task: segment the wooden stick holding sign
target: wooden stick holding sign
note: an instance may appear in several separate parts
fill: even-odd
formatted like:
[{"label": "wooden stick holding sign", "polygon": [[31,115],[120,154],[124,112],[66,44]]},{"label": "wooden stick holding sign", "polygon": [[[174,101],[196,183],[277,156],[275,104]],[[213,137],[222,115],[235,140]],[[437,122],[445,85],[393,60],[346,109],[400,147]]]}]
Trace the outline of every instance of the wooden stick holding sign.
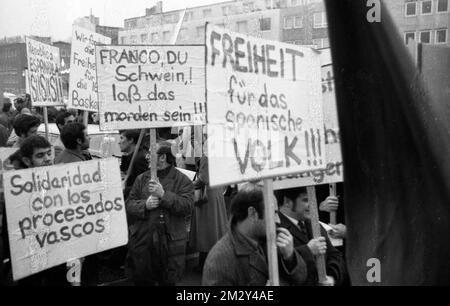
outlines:
[{"label": "wooden stick holding sign", "polygon": [[86,127],[87,129],[88,125],[88,122],[89,112],[85,110],[84,112],[83,110],[83,123]]},{"label": "wooden stick holding sign", "polygon": [[[316,194],[314,185],[307,188],[308,200],[309,203],[310,219],[311,220],[313,239],[321,237],[321,230],[319,220],[317,202]],[[325,256],[323,255],[317,255],[316,258],[316,266],[318,273],[318,277],[319,283],[324,283],[326,279],[326,275]]]},{"label": "wooden stick holding sign", "polygon": [[271,286],[279,286],[279,278],[278,263],[276,241],[276,230],[274,214],[275,214],[275,209],[273,201],[273,179],[265,179],[264,182],[263,192],[264,202],[264,217],[266,225],[267,252],[268,258],[269,278],[269,282]]},{"label": "wooden stick holding sign", "polygon": [[49,135],[48,118],[48,111],[47,106],[44,106],[43,109],[43,113],[45,128],[45,137],[48,141],[49,139]]},{"label": "wooden stick holding sign", "polygon": [[150,154],[150,165],[151,177],[151,181],[156,181],[157,179],[157,154],[156,135],[156,128],[151,128],[150,131],[150,150],[149,148]]},{"label": "wooden stick holding sign", "polygon": [[[332,196],[336,196],[336,185],[334,182],[333,184],[329,184],[329,195]],[[336,225],[336,211],[332,211],[331,213],[330,211],[330,224],[335,225]]]}]

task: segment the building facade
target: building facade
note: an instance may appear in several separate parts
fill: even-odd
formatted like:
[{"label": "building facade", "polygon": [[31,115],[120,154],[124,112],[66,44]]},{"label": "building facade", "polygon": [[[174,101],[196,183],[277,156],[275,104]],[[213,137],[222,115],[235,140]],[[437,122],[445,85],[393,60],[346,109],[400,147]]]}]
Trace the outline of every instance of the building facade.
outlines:
[{"label": "building facade", "polygon": [[397,0],[393,1],[384,1],[406,45],[411,40],[422,43],[446,46],[450,46],[449,32],[450,20],[450,0]]},{"label": "building facade", "polygon": [[[204,44],[206,22],[238,32],[261,38],[278,41],[301,42],[306,41],[311,45],[313,37],[322,38],[322,33],[313,34],[308,32],[309,39],[305,39],[303,34],[289,34],[289,30],[283,28],[284,16],[289,15],[292,9],[299,10],[304,6],[313,3],[321,3],[321,0],[239,0],[222,2],[209,5],[194,7],[186,9],[182,25],[176,41],[177,44]],[[163,12],[162,2],[158,2],[157,6],[146,10],[146,16],[130,18],[124,20],[124,29],[119,32],[119,44],[170,44],[176,26],[182,15],[184,10],[179,10]]]}]

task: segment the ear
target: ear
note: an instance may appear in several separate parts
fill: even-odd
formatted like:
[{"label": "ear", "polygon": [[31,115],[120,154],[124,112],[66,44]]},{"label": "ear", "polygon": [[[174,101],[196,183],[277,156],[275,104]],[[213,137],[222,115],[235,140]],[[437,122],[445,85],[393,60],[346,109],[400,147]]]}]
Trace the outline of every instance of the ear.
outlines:
[{"label": "ear", "polygon": [[28,167],[30,167],[28,168],[32,167],[32,163],[30,158],[26,157],[22,157],[21,159],[24,164]]},{"label": "ear", "polygon": [[164,163],[165,161],[166,163],[166,154],[162,154],[158,156],[158,159],[159,161]]},{"label": "ear", "polygon": [[285,196],[284,197],[283,199],[284,205],[282,205],[288,208],[292,208],[293,203],[292,202],[290,199]]},{"label": "ear", "polygon": [[251,219],[258,219],[258,214],[256,210],[253,206],[249,206],[251,207],[248,207],[248,217]]}]

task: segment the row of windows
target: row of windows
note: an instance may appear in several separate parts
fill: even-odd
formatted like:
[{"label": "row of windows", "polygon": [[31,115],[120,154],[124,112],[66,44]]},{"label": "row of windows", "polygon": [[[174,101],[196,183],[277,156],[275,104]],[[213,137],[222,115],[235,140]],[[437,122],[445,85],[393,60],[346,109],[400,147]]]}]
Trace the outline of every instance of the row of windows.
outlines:
[{"label": "row of windows", "polygon": [[[328,48],[330,47],[329,38],[319,38],[317,39],[313,39],[312,41],[312,45],[314,45],[317,49]],[[305,42],[304,42],[300,40],[295,40],[293,41],[286,41],[286,43],[294,44],[299,45],[305,45]]]},{"label": "row of windows", "polygon": [[[285,16],[284,19],[284,29],[291,29],[302,28],[303,26],[303,20],[302,16],[296,15],[292,15],[294,16]],[[326,14],[325,12],[320,12],[318,13],[314,13],[313,18],[313,27],[316,28],[325,28],[328,26]]]},{"label": "row of windows", "polygon": [[405,40],[405,43],[408,44],[410,40],[416,40],[416,35],[417,37],[419,42],[429,44],[433,43],[433,35],[434,37],[434,43],[437,44],[446,44],[448,41],[448,29],[438,29],[434,30],[425,30],[417,32],[405,32],[404,36]]},{"label": "row of windows", "polygon": [[16,57],[17,55],[17,50],[15,49],[7,49],[0,51],[0,58],[7,58]]},{"label": "row of windows", "polygon": [[[445,13],[449,11],[449,0],[429,0],[425,1],[417,1],[409,2],[405,3],[405,16],[410,17],[419,15],[429,15],[434,13],[432,12],[441,13]],[[435,7],[435,9],[432,8]]]},{"label": "row of windows", "polygon": [[[271,18],[263,18],[259,19],[259,31],[271,31]],[[149,36],[146,32],[140,35],[140,41],[138,41],[138,38],[135,34],[130,36],[130,43],[134,44],[139,43],[144,43],[148,42]],[[238,21],[236,24],[237,32],[244,33],[248,32],[248,21]],[[195,28],[197,37],[203,37],[205,34],[205,26],[199,26]],[[180,28],[179,39],[183,40],[187,38],[187,28]],[[163,41],[168,42],[171,36],[171,31],[163,31]],[[151,33],[151,42],[155,42],[159,41],[160,37],[158,32]],[[121,43],[126,45],[126,38],[121,36]],[[224,27],[224,24],[217,24],[220,26]]]}]

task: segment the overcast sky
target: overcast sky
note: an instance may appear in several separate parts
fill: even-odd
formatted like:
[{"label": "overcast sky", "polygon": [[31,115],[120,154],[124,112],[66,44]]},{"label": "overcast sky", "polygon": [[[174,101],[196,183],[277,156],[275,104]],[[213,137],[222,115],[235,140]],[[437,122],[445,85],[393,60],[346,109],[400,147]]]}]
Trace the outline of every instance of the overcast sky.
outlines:
[{"label": "overcast sky", "polygon": [[[157,0],[0,0],[0,38],[21,35],[31,35],[50,36],[55,40],[67,40],[71,34],[71,27],[74,19],[80,17],[89,15],[91,7],[94,15],[100,18],[100,25],[117,26],[123,27],[123,20],[127,18],[145,15],[145,8],[149,8],[156,5]],[[224,0],[163,0],[163,11],[167,11],[220,2],[224,2]]]}]

